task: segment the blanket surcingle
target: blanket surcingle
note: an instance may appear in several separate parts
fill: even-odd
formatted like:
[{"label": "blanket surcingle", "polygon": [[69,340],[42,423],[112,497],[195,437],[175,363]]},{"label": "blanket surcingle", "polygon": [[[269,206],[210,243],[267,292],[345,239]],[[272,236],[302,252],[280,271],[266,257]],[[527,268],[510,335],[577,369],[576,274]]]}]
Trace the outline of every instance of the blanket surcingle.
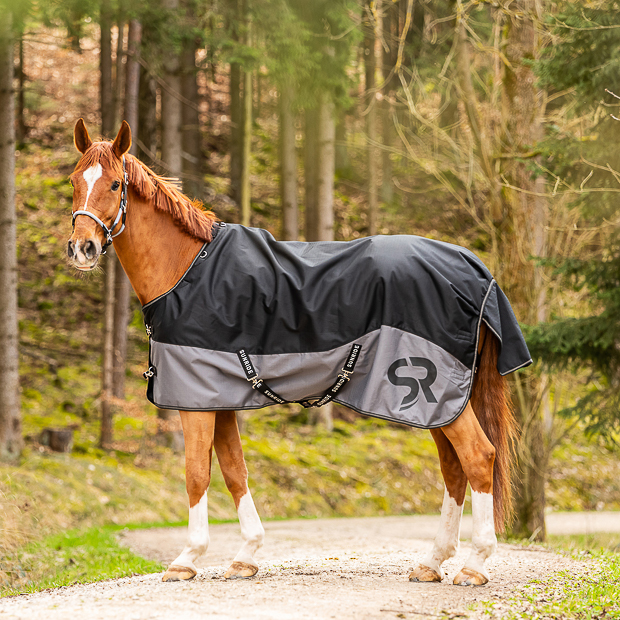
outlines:
[{"label": "blanket surcingle", "polygon": [[235,225],[216,224],[214,240],[203,247],[186,273],[171,290],[142,307],[150,343],[147,399],[161,408],[187,410],[239,410],[260,408],[281,401],[300,401],[307,406],[333,400],[364,414],[423,428],[441,427],[453,421],[464,409],[471,392],[477,357],[477,346],[482,320],[500,340],[498,370],[503,376],[531,363],[531,358],[509,302],[481,261],[465,248],[416,236],[375,236],[347,242],[277,242],[268,231]]}]

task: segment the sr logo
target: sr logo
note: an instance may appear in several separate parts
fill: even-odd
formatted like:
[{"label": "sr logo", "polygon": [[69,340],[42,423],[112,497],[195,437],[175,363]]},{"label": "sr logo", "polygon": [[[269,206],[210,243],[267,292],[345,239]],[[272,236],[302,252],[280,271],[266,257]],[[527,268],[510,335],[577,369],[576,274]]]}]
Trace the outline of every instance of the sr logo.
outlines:
[{"label": "sr logo", "polygon": [[[391,383],[396,386],[406,386],[410,389],[409,394],[404,397],[399,410],[402,411],[411,408],[418,400],[420,387],[425,398],[428,403],[438,403],[430,387],[435,381],[437,377],[437,369],[434,363],[427,359],[418,357],[409,357],[409,363],[405,357],[397,360],[391,364],[388,370],[388,378]],[[405,375],[401,376],[396,373],[399,368],[407,367],[410,365],[415,368],[422,368],[426,370],[426,378],[418,379]]]}]

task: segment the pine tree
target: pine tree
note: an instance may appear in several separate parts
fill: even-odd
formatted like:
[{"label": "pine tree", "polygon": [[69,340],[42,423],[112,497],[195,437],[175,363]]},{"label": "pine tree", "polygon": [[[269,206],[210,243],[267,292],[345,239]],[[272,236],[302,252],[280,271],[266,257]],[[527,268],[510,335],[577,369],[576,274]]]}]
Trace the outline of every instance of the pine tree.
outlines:
[{"label": "pine tree", "polygon": [[541,80],[551,91],[575,90],[570,102],[575,114],[595,119],[580,140],[575,136],[553,132],[542,145],[549,162],[548,168],[553,175],[577,186],[592,172],[588,185],[615,190],[586,194],[573,204],[591,224],[600,227],[597,244],[589,258],[572,257],[555,263],[555,275],[565,286],[588,293],[588,310],[580,317],[552,316],[550,320],[527,329],[528,344],[533,355],[555,369],[589,370],[598,381],[589,381],[586,395],[563,413],[582,416],[586,423],[586,431],[610,437],[620,431],[620,238],[616,225],[610,226],[605,222],[617,220],[617,190],[620,185],[618,174],[604,169],[608,166],[614,171],[620,171],[620,155],[617,146],[620,135],[620,123],[607,114],[600,114],[602,106],[613,106],[619,103],[611,94],[605,94],[605,89],[620,92],[620,31],[612,26],[620,24],[620,1],[594,3],[586,8],[580,3],[568,3],[564,11],[555,17],[555,40],[536,67]]}]

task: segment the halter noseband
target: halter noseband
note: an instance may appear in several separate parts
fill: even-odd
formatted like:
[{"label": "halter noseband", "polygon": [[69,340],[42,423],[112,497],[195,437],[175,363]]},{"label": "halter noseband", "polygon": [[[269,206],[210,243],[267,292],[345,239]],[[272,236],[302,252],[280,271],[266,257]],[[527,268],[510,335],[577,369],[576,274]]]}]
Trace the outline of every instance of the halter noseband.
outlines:
[{"label": "halter noseband", "polygon": [[[101,254],[105,254],[107,249],[111,244],[113,239],[122,233],[125,228],[128,187],[128,176],[125,167],[125,158],[122,156],[123,178],[119,208],[115,218],[110,228],[107,227],[102,220],[92,213],[85,210],[79,210],[74,212],[72,218],[72,228],[75,229],[75,221],[78,215],[85,215],[89,217],[99,224],[106,236],[106,240],[102,248]],[[120,230],[112,235],[120,220],[121,226]]]}]

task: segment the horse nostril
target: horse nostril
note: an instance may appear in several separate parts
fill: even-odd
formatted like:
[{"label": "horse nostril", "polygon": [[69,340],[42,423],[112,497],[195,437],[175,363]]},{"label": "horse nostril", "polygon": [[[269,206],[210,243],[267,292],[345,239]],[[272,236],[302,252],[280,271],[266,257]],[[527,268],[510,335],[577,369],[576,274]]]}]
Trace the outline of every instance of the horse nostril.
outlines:
[{"label": "horse nostril", "polygon": [[90,259],[94,258],[96,254],[96,247],[94,242],[90,240],[89,240],[85,242],[84,249],[84,253],[87,258]]},{"label": "horse nostril", "polygon": [[69,258],[73,258],[75,253],[74,250],[74,242],[70,240],[67,245],[67,253]]}]

